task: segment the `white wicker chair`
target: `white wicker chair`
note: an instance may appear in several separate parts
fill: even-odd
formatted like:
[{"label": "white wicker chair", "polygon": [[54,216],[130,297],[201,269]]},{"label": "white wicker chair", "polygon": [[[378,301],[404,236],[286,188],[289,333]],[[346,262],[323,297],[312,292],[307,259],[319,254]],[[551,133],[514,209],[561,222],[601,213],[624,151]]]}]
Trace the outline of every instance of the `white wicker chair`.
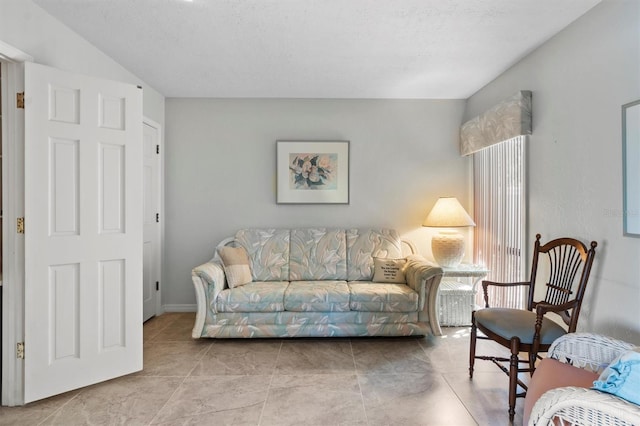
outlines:
[{"label": "white wicker chair", "polygon": [[[584,426],[599,425],[622,425],[635,426],[640,425],[640,406],[634,404],[610,394],[601,392],[595,390],[576,387],[563,387],[550,390],[543,394],[533,407],[529,421],[529,425],[580,425]],[[569,333],[556,340],[550,348],[547,356],[572,365],[599,373],[618,355],[635,347],[629,343],[603,336],[587,333]]]}]

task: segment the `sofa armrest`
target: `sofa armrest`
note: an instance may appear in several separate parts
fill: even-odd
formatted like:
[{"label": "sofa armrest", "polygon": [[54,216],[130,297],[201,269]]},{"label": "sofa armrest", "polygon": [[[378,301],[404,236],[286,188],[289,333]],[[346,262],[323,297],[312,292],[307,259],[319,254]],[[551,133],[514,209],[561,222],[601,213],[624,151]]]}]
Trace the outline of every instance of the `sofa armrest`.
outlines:
[{"label": "sofa armrest", "polygon": [[198,266],[192,270],[192,279],[195,289],[197,305],[196,317],[194,327],[192,333],[192,338],[200,338],[204,325],[208,308],[215,309],[215,303],[213,303],[218,295],[225,287],[225,279],[224,270],[221,263],[216,260],[212,260],[204,264]]},{"label": "sofa armrest", "polygon": [[547,357],[556,359],[561,362],[568,363],[574,366],[587,369],[594,372],[599,373],[614,359],[621,354],[634,348],[633,344],[601,335],[590,333],[567,333],[554,341],[548,351]]},{"label": "sofa armrest", "polygon": [[554,418],[565,420],[561,424],[579,424],[583,425],[590,424],[613,425],[640,425],[640,407],[615,396],[595,390],[578,387],[561,387],[545,392],[534,405],[527,425],[554,425],[559,424]]},{"label": "sofa armrest", "polygon": [[436,303],[438,290],[443,274],[443,269],[430,263],[420,255],[411,255],[407,257],[407,263],[405,273],[407,285],[419,293],[419,310],[427,314],[432,333],[437,336],[442,335],[437,316],[437,310]]}]

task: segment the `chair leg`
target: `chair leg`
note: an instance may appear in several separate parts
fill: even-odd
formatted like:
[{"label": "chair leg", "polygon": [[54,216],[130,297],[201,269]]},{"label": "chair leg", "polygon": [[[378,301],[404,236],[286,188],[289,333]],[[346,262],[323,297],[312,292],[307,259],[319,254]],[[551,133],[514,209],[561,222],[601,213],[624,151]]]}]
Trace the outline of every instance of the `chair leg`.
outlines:
[{"label": "chair leg", "polygon": [[469,366],[469,376],[471,380],[473,378],[475,358],[476,346],[477,332],[477,328],[475,322],[475,310],[472,313],[470,343]]},{"label": "chair leg", "polygon": [[517,385],[519,361],[519,357],[518,357],[520,345],[520,339],[517,337],[512,337],[510,350],[511,350],[509,377],[509,418],[512,422],[515,415],[515,410],[517,389]]},{"label": "chair leg", "polygon": [[529,366],[530,372],[529,370],[530,376],[532,376],[535,370],[535,365],[537,358],[537,354],[532,352],[531,352],[527,355],[529,355]]}]

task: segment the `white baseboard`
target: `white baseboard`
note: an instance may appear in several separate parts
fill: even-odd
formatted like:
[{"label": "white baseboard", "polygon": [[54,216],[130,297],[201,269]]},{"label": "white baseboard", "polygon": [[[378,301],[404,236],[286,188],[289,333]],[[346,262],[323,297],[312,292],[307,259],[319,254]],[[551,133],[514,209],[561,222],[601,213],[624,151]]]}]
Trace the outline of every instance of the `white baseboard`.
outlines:
[{"label": "white baseboard", "polygon": [[197,304],[166,304],[164,305],[163,306],[163,311],[166,312],[196,312],[197,308]]}]

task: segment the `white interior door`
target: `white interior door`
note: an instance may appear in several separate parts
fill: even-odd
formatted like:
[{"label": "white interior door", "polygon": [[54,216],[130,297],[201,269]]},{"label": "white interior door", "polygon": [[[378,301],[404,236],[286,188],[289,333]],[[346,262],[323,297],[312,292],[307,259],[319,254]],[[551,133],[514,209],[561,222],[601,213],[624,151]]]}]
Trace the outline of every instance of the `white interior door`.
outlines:
[{"label": "white interior door", "polygon": [[28,62],[25,66],[25,337],[24,386],[25,403],[140,370],[142,365],[142,91],[131,85],[76,75]]},{"label": "white interior door", "polygon": [[158,124],[145,119],[143,125],[143,177],[144,197],[143,214],[144,222],[143,241],[143,320],[145,321],[157,314],[160,274],[160,196],[161,192],[160,181],[160,128]]}]

